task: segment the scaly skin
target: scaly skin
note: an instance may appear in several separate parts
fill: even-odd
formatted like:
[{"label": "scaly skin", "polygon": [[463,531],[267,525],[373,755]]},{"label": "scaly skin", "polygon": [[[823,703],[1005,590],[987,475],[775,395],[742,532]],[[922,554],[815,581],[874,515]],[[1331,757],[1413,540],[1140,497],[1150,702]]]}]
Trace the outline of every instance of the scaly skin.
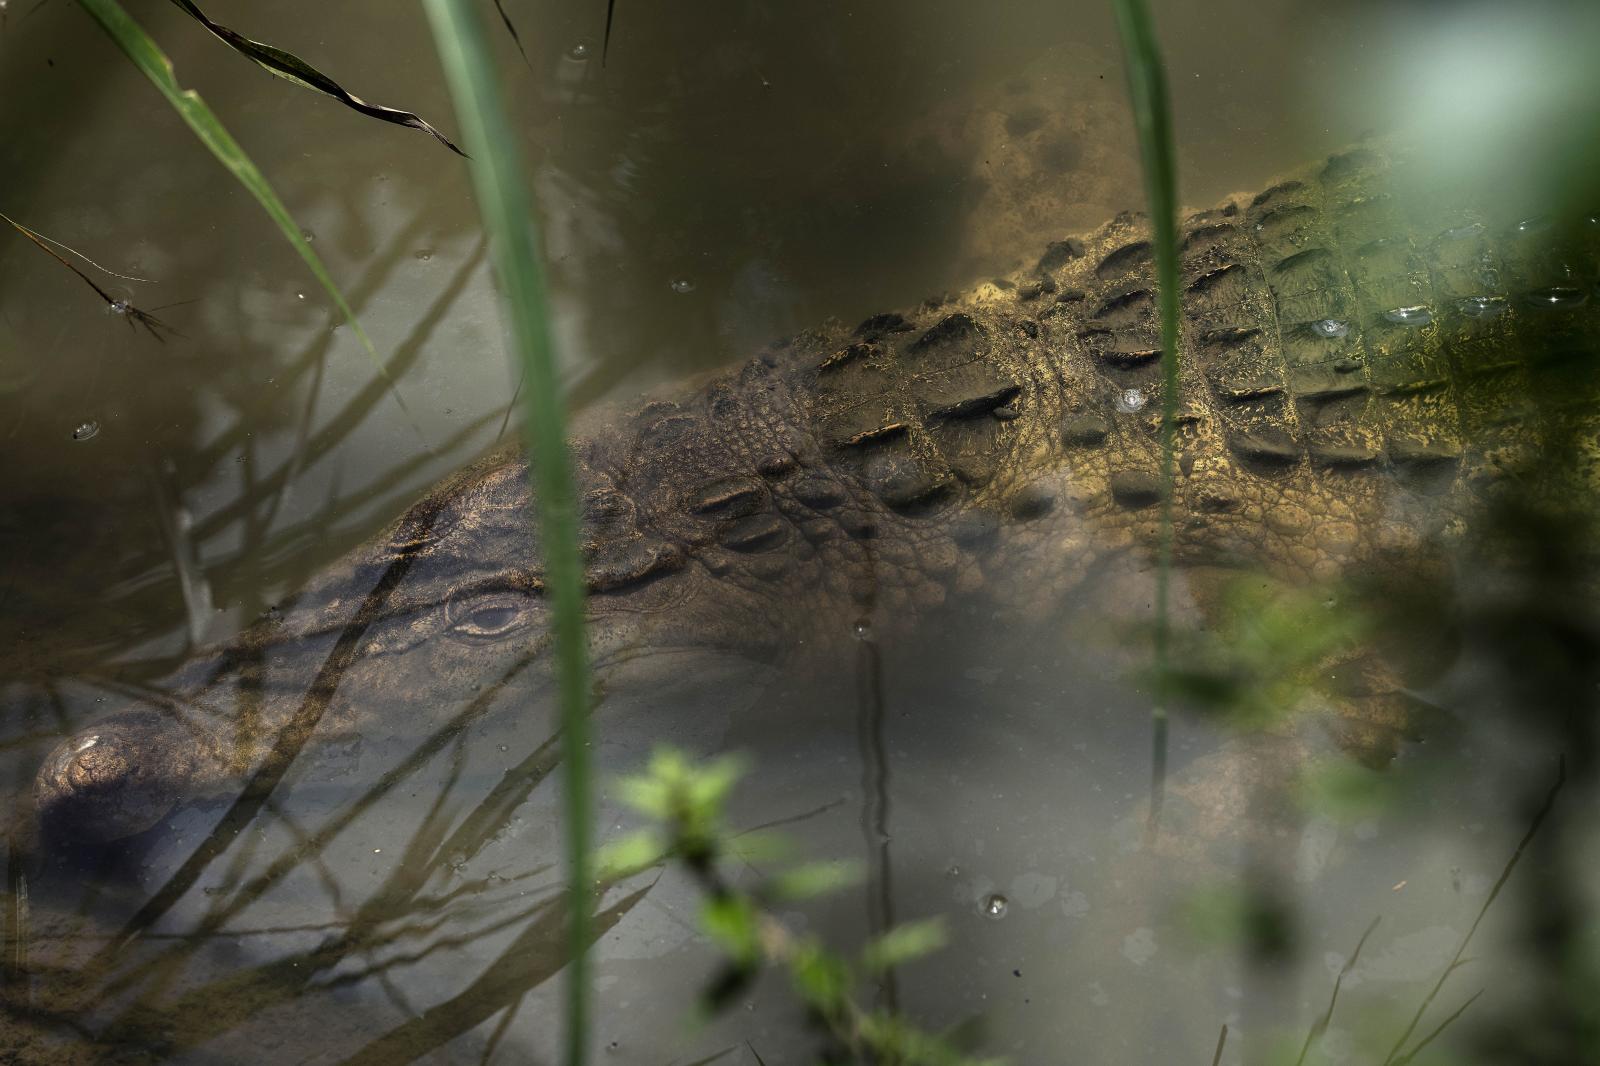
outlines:
[{"label": "scaly skin", "polygon": [[[1100,575],[1146,566],[1159,533],[1159,351],[1148,248],[1136,219],[1119,218],[1087,238],[1053,243],[1036,268],[913,311],[805,334],[695,388],[620,417],[601,415],[575,448],[584,492],[592,651],[600,672],[716,655],[772,665],[834,653],[856,623],[893,632],[953,591],[989,588],[1020,617],[1042,616]],[[1495,482],[1557,437],[1589,441],[1576,458],[1581,485],[1595,484],[1594,395],[1586,364],[1599,334],[1594,222],[1497,221],[1462,203],[1403,216],[1390,194],[1385,155],[1359,148],[1255,197],[1186,219],[1183,231],[1182,389],[1174,502],[1176,563],[1190,576],[1251,565],[1292,581],[1404,573],[1427,546],[1454,538]],[[246,816],[312,738],[366,730],[363,693],[404,693],[415,706],[461,707],[547,683],[545,610],[528,540],[528,496],[519,455],[500,452],[439,486],[376,543],[334,568],[290,606],[179,675],[175,708],[126,710],[63,742],[38,775],[34,797],[45,822],[78,837],[116,838],[148,828],[175,804],[210,792],[238,793]]]}]

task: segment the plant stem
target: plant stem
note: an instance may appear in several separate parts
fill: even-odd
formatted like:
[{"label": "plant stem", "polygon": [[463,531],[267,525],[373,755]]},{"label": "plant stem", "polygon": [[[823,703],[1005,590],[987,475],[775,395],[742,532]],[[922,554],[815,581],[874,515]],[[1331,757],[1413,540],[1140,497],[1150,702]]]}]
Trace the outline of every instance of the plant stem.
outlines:
[{"label": "plant stem", "polygon": [[1157,825],[1164,791],[1168,726],[1166,686],[1170,652],[1170,589],[1173,552],[1174,442],[1179,383],[1178,324],[1177,200],[1175,154],[1166,75],[1145,0],[1113,0],[1127,68],[1130,98],[1136,123],[1154,240],[1162,350],[1161,480],[1163,489],[1157,562],[1154,648],[1157,688],[1153,710],[1151,830]]},{"label": "plant stem", "polygon": [[546,593],[551,603],[562,722],[569,899],[570,949],[567,989],[566,1063],[578,1066],[586,1060],[589,1003],[587,956],[592,888],[590,769],[588,733],[589,688],[583,574],[578,545],[576,494],[565,439],[565,426],[527,181],[518,154],[518,141],[507,119],[482,21],[467,0],[424,0],[466,145],[478,203],[503,291],[503,305],[528,386],[523,390],[530,465],[542,540]]}]

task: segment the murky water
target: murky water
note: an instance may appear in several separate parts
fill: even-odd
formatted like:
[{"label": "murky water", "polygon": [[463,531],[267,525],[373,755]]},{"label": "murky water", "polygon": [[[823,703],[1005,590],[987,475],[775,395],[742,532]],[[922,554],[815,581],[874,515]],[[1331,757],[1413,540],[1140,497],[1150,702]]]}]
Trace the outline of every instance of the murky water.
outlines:
[{"label": "murky water", "polygon": [[[862,859],[865,884],[781,916],[848,946],[900,920],[945,914],[952,943],[875,994],[933,1028],[979,1019],[982,1049],[1017,1062],[1206,1060],[1227,1023],[1223,1062],[1292,1061],[1339,983],[1339,1011],[1308,1061],[1379,1062],[1470,932],[1566,753],[1576,780],[1560,801],[1579,810],[1590,756],[1502,712],[1579,693],[1573,662],[1532,649],[1508,672],[1505,629],[1467,628],[1476,642],[1424,694],[1439,716],[1369,801],[1275,809],[1271,767],[1293,757],[1342,772],[1337,751],[1260,751],[1191,715],[1174,720],[1166,843],[1142,840],[1150,773],[1150,691],[1138,678],[1144,647],[1092,602],[1052,627],[980,590],[936,609],[908,636],[854,642],[821,677],[664,670],[641,699],[601,707],[597,753],[607,775],[637,768],[656,742],[748,752],[756,769],[731,815],[739,828],[779,821],[808,855]],[[0,245],[0,716],[0,784],[19,797],[58,738],[135,697],[157,701],[191,649],[230,637],[503,434],[514,392],[464,168],[438,145],[296,92],[224,51],[165,3],[129,4],[266,171],[352,300],[386,364],[391,389],[264,216],[76,7],[61,0],[0,22],[0,211],[142,282],[96,279],[172,326],[164,342],[130,327],[84,285],[18,236]],[[849,323],[1003,271],[1143,200],[1110,13],[1101,3],[804,5],[619,3],[603,66],[604,3],[506,3],[528,52],[500,43],[537,178],[573,403],[582,408],[743,359],[766,342],[834,317]],[[9,858],[0,1060],[188,1062],[556,1062],[560,1041],[559,811],[544,698],[435,731],[474,702],[466,681],[452,703],[385,697],[384,729],[335,736],[238,822],[226,796],[180,811],[129,845],[39,856],[17,828]],[[1593,87],[1558,44],[1595,28],[1552,7],[1537,21],[1427,5],[1243,4],[1158,6],[1177,108],[1184,201],[1204,206],[1348,144],[1364,131],[1402,129],[1520,205],[1554,196],[1538,178],[1592,116]],[[714,1024],[687,1021],[716,959],[696,929],[694,885],[672,870],[612,890],[597,955],[596,1051],[617,1063],[804,1062],[813,1044],[781,980],[766,979]],[[1571,823],[1532,844],[1416,1038],[1482,988],[1482,999],[1422,1056],[1496,1051],[1495,1026],[1549,1007],[1551,985],[1582,995],[1593,944],[1538,954],[1558,916],[1594,914],[1593,842]],[[356,93],[454,126],[419,10],[375,1],[340,5],[211,3],[208,14],[320,62]],[[1581,651],[1594,621],[1580,612],[1557,627]],[[1240,925],[1252,885],[1278,910]],[[606,827],[629,822],[607,799]]]}]

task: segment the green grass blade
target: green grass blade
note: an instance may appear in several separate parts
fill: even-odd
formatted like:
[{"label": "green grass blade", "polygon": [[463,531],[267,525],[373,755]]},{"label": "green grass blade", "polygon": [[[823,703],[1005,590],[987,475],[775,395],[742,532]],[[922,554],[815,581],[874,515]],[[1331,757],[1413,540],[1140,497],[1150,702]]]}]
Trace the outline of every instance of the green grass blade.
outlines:
[{"label": "green grass blade", "polygon": [[366,116],[427,133],[452,151],[461,154],[460,149],[434,126],[414,113],[370,103],[351,93],[335,80],[292,53],[269,44],[251,39],[213,20],[190,0],[171,0],[174,4],[203,26],[219,40],[266,71],[301,87],[325,95]]},{"label": "green grass blade", "polygon": [[[196,92],[184,89],[178,84],[172,63],[139,24],[133,20],[116,0],[78,0],[80,6],[100,24],[107,34],[156,87],[188,125],[197,137],[257,200],[300,255],[354,331],[403,411],[410,417],[410,412],[366,333],[318,255],[312,249],[303,232],[262,173]],[[420,431],[412,419],[413,429]]]},{"label": "green grass blade", "polygon": [[526,378],[525,415],[532,478],[537,498],[548,594],[552,607],[562,719],[572,958],[568,976],[566,1063],[583,1063],[587,1044],[589,911],[593,875],[589,836],[591,813],[587,710],[589,689],[582,568],[579,555],[576,498],[565,439],[564,421],[527,180],[518,154],[520,139],[507,119],[482,21],[468,0],[424,0],[467,148],[477,199],[504,296],[503,305]]},{"label": "green grass blade", "polygon": [[[1113,0],[1128,74],[1129,92],[1136,124],[1154,241],[1162,348],[1163,389],[1161,435],[1161,475],[1163,494],[1157,567],[1156,614],[1154,650],[1157,677],[1162,680],[1167,674],[1170,644],[1170,583],[1173,549],[1174,442],[1179,383],[1177,220],[1176,162],[1166,74],[1145,0]],[[1155,827],[1160,811],[1165,777],[1168,722],[1163,679],[1158,686],[1153,714],[1151,827]]]}]

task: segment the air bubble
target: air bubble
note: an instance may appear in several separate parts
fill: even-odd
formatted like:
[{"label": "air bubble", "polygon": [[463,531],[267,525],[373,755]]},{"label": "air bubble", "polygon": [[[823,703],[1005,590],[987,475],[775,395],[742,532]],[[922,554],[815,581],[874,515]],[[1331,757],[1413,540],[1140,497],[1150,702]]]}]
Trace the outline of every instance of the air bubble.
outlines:
[{"label": "air bubble", "polygon": [[681,277],[673,279],[670,283],[670,287],[673,292],[682,295],[692,293],[696,287],[695,282],[687,278]]},{"label": "air bubble", "polygon": [[86,441],[96,436],[100,430],[100,425],[97,421],[89,420],[78,425],[72,432],[72,439],[76,441]]},{"label": "air bubble", "polygon": [[1116,409],[1121,413],[1130,414],[1139,411],[1148,404],[1148,399],[1143,391],[1137,388],[1128,388],[1118,395],[1115,402]]},{"label": "air bubble", "polygon": [[1311,329],[1317,335],[1324,338],[1337,339],[1346,337],[1349,332],[1349,324],[1342,320],[1329,318],[1311,322]]},{"label": "air bubble", "polygon": [[988,895],[982,902],[981,907],[983,915],[994,920],[999,920],[1005,916],[1009,907],[1009,900],[1005,896],[998,893]]},{"label": "air bubble", "polygon": [[1486,319],[1498,316],[1508,308],[1508,302],[1502,297],[1486,295],[1466,297],[1457,303],[1457,310],[1465,316],[1476,319]]},{"label": "air bubble", "polygon": [[577,62],[585,62],[593,56],[595,49],[592,41],[586,38],[577,40],[567,48],[565,54],[568,59]]},{"label": "air bubble", "polygon": [[853,636],[858,640],[866,641],[871,639],[873,634],[872,628],[870,622],[865,619],[861,619],[854,622],[852,629]]},{"label": "air bubble", "polygon": [[1427,306],[1421,305],[1403,306],[1383,312],[1383,317],[1386,321],[1396,324],[1408,326],[1423,326],[1431,323],[1433,318],[1431,310]]},{"label": "air bubble", "polygon": [[307,229],[301,232],[301,236],[306,243],[313,243],[317,237],[313,231]]},{"label": "air bubble", "polygon": [[433,249],[420,249],[414,253],[414,258],[422,262],[426,262],[432,259],[434,254]]}]

